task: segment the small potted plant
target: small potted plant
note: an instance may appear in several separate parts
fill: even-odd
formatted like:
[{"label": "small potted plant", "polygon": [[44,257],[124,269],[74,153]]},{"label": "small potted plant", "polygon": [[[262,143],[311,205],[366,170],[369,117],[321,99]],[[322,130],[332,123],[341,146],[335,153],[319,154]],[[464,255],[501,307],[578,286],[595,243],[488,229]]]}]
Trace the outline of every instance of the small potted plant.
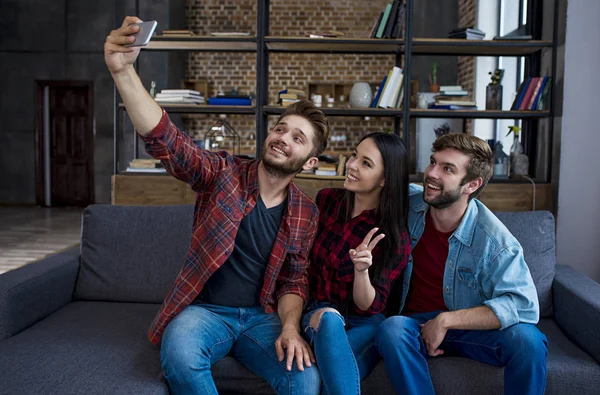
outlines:
[{"label": "small potted plant", "polygon": [[501,83],[504,73],[504,69],[497,69],[493,72],[488,72],[491,76],[491,81],[486,88],[486,110],[502,110],[502,87]]},{"label": "small potted plant", "polygon": [[431,72],[429,73],[430,87],[430,92],[434,92],[435,93],[439,92],[440,88],[438,81],[439,62],[434,62],[432,63]]}]

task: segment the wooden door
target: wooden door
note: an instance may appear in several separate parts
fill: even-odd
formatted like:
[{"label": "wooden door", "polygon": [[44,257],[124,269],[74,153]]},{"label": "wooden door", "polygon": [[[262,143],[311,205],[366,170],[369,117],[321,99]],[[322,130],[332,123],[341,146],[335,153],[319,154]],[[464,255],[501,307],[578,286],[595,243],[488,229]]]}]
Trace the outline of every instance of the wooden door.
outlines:
[{"label": "wooden door", "polygon": [[38,163],[37,170],[36,195],[38,204],[46,206],[86,206],[94,202],[94,170],[93,166],[94,130],[93,85],[92,81],[38,81],[37,86],[38,113],[37,118],[37,155]]}]

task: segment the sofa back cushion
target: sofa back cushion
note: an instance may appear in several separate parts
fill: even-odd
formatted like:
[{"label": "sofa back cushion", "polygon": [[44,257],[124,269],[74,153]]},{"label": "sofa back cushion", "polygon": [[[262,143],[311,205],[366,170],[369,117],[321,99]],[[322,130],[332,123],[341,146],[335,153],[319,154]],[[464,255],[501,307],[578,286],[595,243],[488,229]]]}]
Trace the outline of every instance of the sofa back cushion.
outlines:
[{"label": "sofa back cushion", "polygon": [[184,262],[190,242],[193,217],[193,205],[155,206],[131,206],[91,205],[83,211],[81,251],[81,263],[74,295],[75,299],[129,302],[161,303],[169,290]]},{"label": "sofa back cushion", "polygon": [[555,228],[553,214],[547,211],[534,211],[530,212],[500,212],[494,213],[517,239],[523,247],[525,260],[529,268],[538,293],[541,317],[548,317],[553,314],[552,305],[552,295],[551,290],[555,272]]}]

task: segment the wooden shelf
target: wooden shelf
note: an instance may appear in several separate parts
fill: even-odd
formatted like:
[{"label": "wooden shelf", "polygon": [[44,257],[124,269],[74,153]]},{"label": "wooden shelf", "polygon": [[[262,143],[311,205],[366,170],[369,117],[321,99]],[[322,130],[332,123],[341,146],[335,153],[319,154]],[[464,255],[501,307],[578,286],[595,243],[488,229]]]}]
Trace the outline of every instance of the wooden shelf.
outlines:
[{"label": "wooden shelf", "polygon": [[[330,116],[341,116],[362,117],[366,116],[379,117],[401,117],[403,114],[403,110],[399,109],[366,108],[337,108],[321,107],[320,110],[322,110],[325,115]],[[264,106],[264,112],[268,115],[279,115],[284,113],[286,107],[276,106]]]},{"label": "wooden shelf", "polygon": [[346,177],[337,175],[335,176],[328,176],[312,174],[304,174],[300,173],[295,176],[297,178],[305,179],[326,180],[335,180],[342,181],[346,179]]},{"label": "wooden shelf", "polygon": [[[196,195],[188,185],[166,174],[128,173],[112,175],[112,204],[123,205],[156,205],[189,204],[195,203]],[[527,211],[532,209],[532,203],[535,196],[535,209],[540,210],[552,210],[553,205],[552,194],[552,184],[537,183],[534,188],[528,183],[507,183],[490,183],[483,189],[480,199],[491,211]],[[343,188],[344,177],[338,176],[318,176],[310,175],[296,175],[294,182],[297,186],[311,197],[315,197],[318,191],[324,188]],[[422,178],[416,182],[422,183]]]},{"label": "wooden shelf", "polygon": [[201,36],[153,36],[147,46],[142,48],[145,50],[161,50],[159,51],[172,50],[208,51],[215,52],[256,52],[257,46],[256,41],[256,37],[243,37],[233,36],[229,37]]},{"label": "wooden shelf", "polygon": [[441,39],[415,38],[412,42],[412,54],[425,55],[431,54],[448,55],[465,55],[488,56],[522,56],[532,54],[544,48],[552,48],[552,41],[533,40],[525,41],[503,40],[477,40],[455,39]]},{"label": "wooden shelf", "polygon": [[414,118],[458,118],[481,119],[522,119],[543,118],[550,117],[550,111],[502,111],[480,110],[469,111],[459,110],[446,110],[424,109],[410,109],[410,116]]},{"label": "wooden shelf", "polygon": [[294,37],[283,37],[267,36],[265,39],[268,50],[274,52],[300,52],[323,53],[354,53],[377,54],[383,54],[396,53],[404,49],[404,40],[390,39],[348,38],[316,38]]},{"label": "wooden shelf", "polygon": [[[206,105],[184,104],[172,104],[160,103],[158,104],[170,113],[209,114],[255,114],[256,108],[252,106],[226,106]],[[120,102],[119,109],[126,111],[124,104]]]}]

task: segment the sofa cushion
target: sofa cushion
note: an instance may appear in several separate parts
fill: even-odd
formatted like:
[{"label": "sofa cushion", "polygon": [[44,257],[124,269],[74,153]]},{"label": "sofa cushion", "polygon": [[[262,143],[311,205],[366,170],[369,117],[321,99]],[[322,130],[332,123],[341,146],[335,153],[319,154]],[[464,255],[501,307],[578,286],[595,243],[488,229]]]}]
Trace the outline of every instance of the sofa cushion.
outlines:
[{"label": "sofa cushion", "polygon": [[153,206],[126,206],[92,205],[85,209],[83,216],[81,252],[81,266],[78,276],[74,295],[75,299],[130,302],[161,303],[169,290],[184,262],[190,242],[193,217],[193,205]]},{"label": "sofa cushion", "polygon": [[[73,302],[26,330],[0,343],[0,366],[3,393],[38,394],[56,393],[65,394],[168,394],[168,388],[163,376],[159,360],[159,350],[147,341],[145,333],[159,306],[154,304],[91,302]],[[541,321],[539,326],[549,339],[547,394],[561,393],[595,394],[600,385],[600,365],[568,340],[553,321],[546,319]],[[438,394],[451,394],[502,393],[503,369],[463,358],[441,357],[429,361],[433,381]],[[269,385],[231,357],[226,357],[211,368],[220,394],[274,394]],[[383,395],[394,394],[383,363],[381,361],[361,385],[363,393]]]},{"label": "sofa cushion", "polygon": [[[159,350],[146,339],[146,331],[159,307],[154,304],[94,302],[80,301],[70,304],[28,329],[10,338],[0,342],[0,369],[2,380],[2,393],[13,394],[87,394],[169,394],[160,363]],[[239,394],[241,388],[251,394],[274,394],[266,381],[256,376],[240,363],[228,356],[213,366],[212,370],[220,394]]]},{"label": "sofa cushion", "polygon": [[96,302],[73,302],[26,330],[0,343],[0,371],[2,375],[2,394],[63,394],[169,394],[159,361],[159,351],[145,338],[146,330],[160,305]]},{"label": "sofa cushion", "polygon": [[534,211],[532,212],[499,212],[495,213],[522,245],[526,262],[529,268],[538,293],[540,308],[540,315],[544,318],[552,316],[553,312],[552,305],[552,294],[551,289],[555,271],[555,227],[553,215],[547,211]]},{"label": "sofa cushion", "polygon": [[[597,394],[600,387],[600,366],[588,355],[567,339],[554,322],[549,319],[542,319],[537,327],[548,337],[547,378],[546,394],[556,394],[575,393],[579,395],[590,394]],[[429,367],[435,389],[437,394],[503,394],[504,369],[465,358],[455,357],[437,357],[429,360]],[[369,376],[361,384],[363,393],[383,395],[395,393],[386,373],[384,363],[380,362]]]}]

